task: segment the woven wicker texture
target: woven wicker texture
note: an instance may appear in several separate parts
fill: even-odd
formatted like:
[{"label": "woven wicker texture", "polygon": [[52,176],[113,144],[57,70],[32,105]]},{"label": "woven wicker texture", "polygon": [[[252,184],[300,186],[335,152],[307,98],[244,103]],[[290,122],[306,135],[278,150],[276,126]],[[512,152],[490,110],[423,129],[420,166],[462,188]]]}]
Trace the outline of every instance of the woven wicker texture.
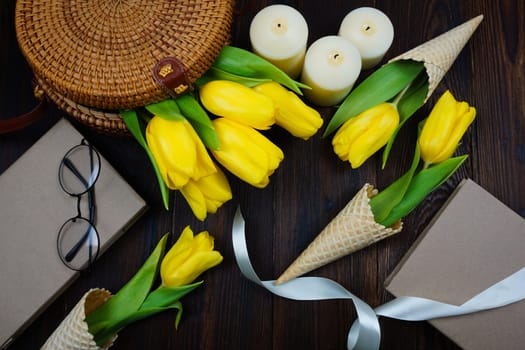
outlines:
[{"label": "woven wicker texture", "polygon": [[56,105],[79,121],[99,131],[116,135],[129,135],[127,128],[118,112],[97,109],[84,106],[64,97],[52,89],[41,79],[37,78],[38,85],[44,90],[48,98],[52,100]]},{"label": "woven wicker texture", "polygon": [[402,224],[397,225],[393,228],[376,223],[369,202],[370,195],[375,193],[369,184],[365,184],[357,194],[352,199],[322,231],[314,240],[300,255],[283,273],[277,280],[275,284],[280,284],[309,272],[390,236],[401,231]]},{"label": "woven wicker texture", "polygon": [[[16,6],[16,31],[20,47],[35,74],[44,84],[43,88],[61,108],[66,109],[65,100],[91,108],[111,111],[147,105],[168,98],[152,77],[152,69],[157,62],[166,57],[176,57],[183,63],[189,81],[193,82],[207,70],[228,40],[232,18],[233,0],[50,0],[18,0]],[[88,124],[97,123],[100,116],[92,116],[106,112],[98,111],[92,112],[78,111]]]}]

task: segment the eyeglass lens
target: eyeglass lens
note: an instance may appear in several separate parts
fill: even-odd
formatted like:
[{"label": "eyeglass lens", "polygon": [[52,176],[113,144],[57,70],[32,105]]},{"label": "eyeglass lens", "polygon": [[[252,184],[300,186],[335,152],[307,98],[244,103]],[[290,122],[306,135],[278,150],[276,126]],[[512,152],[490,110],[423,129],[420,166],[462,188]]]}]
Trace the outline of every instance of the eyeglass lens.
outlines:
[{"label": "eyeglass lens", "polygon": [[75,270],[81,270],[93,263],[97,256],[99,251],[99,236],[94,226],[87,219],[80,217],[76,217],[68,220],[62,227],[59,234],[58,243],[58,248],[61,259],[67,266]]},{"label": "eyeglass lens", "polygon": [[59,179],[60,177],[60,183],[65,192],[75,196],[86,193],[93,185],[97,179],[100,172],[100,159],[98,155],[90,145],[81,144],[71,149],[65,156],[60,166]]},{"label": "eyeglass lens", "polygon": [[[58,252],[61,259],[69,268],[76,270],[81,270],[90,265],[96,258],[98,254],[100,245],[98,233],[94,225],[95,212],[96,208],[95,203],[94,184],[98,178],[100,170],[100,157],[94,149],[83,141],[80,145],[73,147],[64,157],[60,165],[59,172],[59,181],[61,186],[64,191],[73,196],[77,197],[77,216],[66,221],[60,229],[57,241]],[[85,217],[81,214],[81,196],[87,193],[87,205],[89,212],[89,216]]]}]

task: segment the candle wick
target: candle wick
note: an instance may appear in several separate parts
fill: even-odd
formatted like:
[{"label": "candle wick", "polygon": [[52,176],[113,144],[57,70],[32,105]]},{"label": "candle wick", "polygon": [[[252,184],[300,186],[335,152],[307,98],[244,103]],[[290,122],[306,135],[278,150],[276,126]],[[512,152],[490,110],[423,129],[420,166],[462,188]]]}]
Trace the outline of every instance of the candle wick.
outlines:
[{"label": "candle wick", "polygon": [[372,34],[376,31],[375,30],[374,26],[367,23],[366,23],[362,25],[362,29],[363,33],[368,34]]},{"label": "candle wick", "polygon": [[272,23],[272,31],[277,34],[283,34],[287,32],[288,26],[286,19],[282,18],[276,18]]},{"label": "candle wick", "polygon": [[342,64],[344,60],[344,54],[339,50],[330,50],[327,57],[329,64],[334,66],[338,66]]}]

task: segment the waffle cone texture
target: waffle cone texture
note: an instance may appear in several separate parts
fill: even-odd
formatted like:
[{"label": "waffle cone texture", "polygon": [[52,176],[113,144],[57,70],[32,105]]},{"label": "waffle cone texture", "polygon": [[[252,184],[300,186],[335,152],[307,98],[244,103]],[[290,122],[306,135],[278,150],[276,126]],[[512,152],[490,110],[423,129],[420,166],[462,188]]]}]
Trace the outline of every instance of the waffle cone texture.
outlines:
[{"label": "waffle cone texture", "polygon": [[280,284],[307,273],[392,235],[401,231],[402,224],[397,225],[393,228],[376,223],[369,202],[370,197],[376,193],[371,185],[365,184],[361,189],[351,200],[322,231],[287,269],[282,274],[276,281],[275,284]]},{"label": "waffle cone texture", "polygon": [[85,294],[61,323],[48,339],[40,350],[99,350],[108,349],[113,343],[116,338],[116,336],[110,341],[102,347],[97,346],[93,339],[93,335],[88,330],[88,326],[85,320],[86,315],[106,302],[111,295],[107,290],[101,289],[91,289]]},{"label": "waffle cone texture", "polygon": [[390,62],[409,59],[416,61],[423,62],[427,74],[429,78],[429,89],[425,101],[431,96],[439,83],[455,61],[461,51],[475,31],[483,19],[483,15],[479,15],[464,23],[414,48],[390,60]]}]

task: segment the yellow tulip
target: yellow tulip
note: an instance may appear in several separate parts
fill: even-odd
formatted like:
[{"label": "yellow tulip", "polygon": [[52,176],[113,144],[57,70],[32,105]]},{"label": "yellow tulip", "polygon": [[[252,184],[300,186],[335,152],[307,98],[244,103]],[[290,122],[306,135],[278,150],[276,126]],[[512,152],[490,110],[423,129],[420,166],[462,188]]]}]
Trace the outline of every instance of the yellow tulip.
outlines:
[{"label": "yellow tulip", "polygon": [[224,173],[217,166],[217,172],[213,174],[203,177],[196,181],[190,180],[180,191],[190,206],[195,216],[202,221],[206,218],[207,213],[215,213],[220,206],[232,198],[232,194],[230,186]]},{"label": "yellow tulip", "polygon": [[459,142],[466,131],[475,118],[476,112],[475,108],[470,106],[465,102],[458,102],[451,93],[447,90],[439,99],[433,108],[423,127],[419,140],[419,144],[421,152],[421,156],[427,166],[431,164],[439,163],[451,157],[457,147]]},{"label": "yellow tulip", "polygon": [[172,247],[166,254],[161,263],[160,272],[163,287],[171,288],[188,284],[192,282],[201,274],[207,270],[219,264],[224,259],[219,252],[214,250],[214,238],[206,231],[201,232],[195,236],[188,225],[183,231],[178,239]]},{"label": "yellow tulip", "polygon": [[205,108],[212,113],[218,116],[230,119],[257,129],[265,130],[275,123],[275,106],[271,99],[254,91],[254,90],[239,83],[225,80],[216,80],[208,83],[203,86],[200,91],[200,99]]},{"label": "yellow tulip", "polygon": [[269,182],[269,177],[278,167],[284,156],[283,151],[255,129],[225,118],[218,118],[212,121],[218,136],[220,145],[220,149],[211,151],[216,159],[233,174],[253,186],[260,188],[265,187]]},{"label": "yellow tulip", "polygon": [[253,88],[255,91],[268,97],[273,101],[276,107],[276,124],[280,126],[292,134],[293,136],[302,138],[306,140],[315,134],[322,125],[323,121],[318,111],[305,104],[296,94],[288,90],[276,82],[267,82],[256,86]]},{"label": "yellow tulip", "polygon": [[162,177],[167,187],[171,189],[180,189],[191,179],[197,180],[204,176],[206,176],[216,172],[216,168],[212,160],[199,137],[189,122],[185,120],[169,120],[156,116],[149,121],[146,131],[146,137],[147,143],[159,168]]},{"label": "yellow tulip", "polygon": [[333,138],[332,143],[334,148],[334,152],[344,161],[348,160],[353,168],[357,168],[363,164],[366,160],[387,143],[399,123],[399,114],[395,105],[385,102],[362,112],[344,123]]}]

